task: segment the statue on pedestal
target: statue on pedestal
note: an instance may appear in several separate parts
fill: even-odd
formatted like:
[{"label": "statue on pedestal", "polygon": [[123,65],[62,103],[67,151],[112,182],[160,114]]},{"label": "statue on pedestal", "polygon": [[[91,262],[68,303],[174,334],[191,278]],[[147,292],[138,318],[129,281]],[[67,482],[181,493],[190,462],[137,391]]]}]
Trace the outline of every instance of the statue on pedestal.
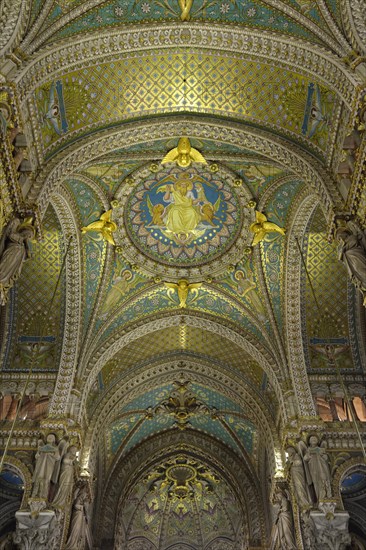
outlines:
[{"label": "statue on pedestal", "polygon": [[33,478],[32,498],[39,498],[47,501],[48,499],[50,484],[56,464],[56,462],[60,460],[60,454],[58,446],[56,444],[56,438],[54,434],[48,434],[45,445],[42,440],[39,444],[38,450],[36,454],[36,461]]},{"label": "statue on pedestal", "polygon": [[287,466],[290,473],[294,489],[297,502],[300,508],[307,508],[311,507],[312,503],[311,497],[309,491],[309,485],[311,481],[306,474],[308,473],[305,465],[301,456],[294,447],[288,447],[286,450],[288,455]]},{"label": "statue on pedestal", "polygon": [[314,488],[317,502],[332,498],[331,489],[331,477],[329,465],[329,458],[322,443],[319,447],[319,441],[317,436],[313,435],[309,437],[309,444],[303,459],[308,465],[311,478]]},{"label": "statue on pedestal", "polygon": [[66,452],[63,457],[61,464],[61,468],[60,475],[58,481],[58,489],[55,497],[52,502],[53,507],[58,508],[62,508],[67,505],[73,487],[74,481],[75,463],[76,459],[77,447],[73,445],[71,445]]}]

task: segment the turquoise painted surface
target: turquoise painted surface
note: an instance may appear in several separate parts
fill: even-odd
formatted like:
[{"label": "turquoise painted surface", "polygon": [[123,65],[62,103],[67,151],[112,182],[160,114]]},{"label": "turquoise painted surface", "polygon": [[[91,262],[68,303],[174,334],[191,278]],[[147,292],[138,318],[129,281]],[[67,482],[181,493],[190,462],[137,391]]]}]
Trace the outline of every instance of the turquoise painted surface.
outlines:
[{"label": "turquoise painted surface", "polygon": [[247,452],[251,454],[253,452],[254,444],[254,439],[255,429],[254,425],[250,422],[234,415],[224,415],[225,422],[229,425],[230,429],[234,431],[236,435],[239,440],[241,445],[243,445]]},{"label": "turquoise painted surface", "polygon": [[247,187],[249,188],[252,193],[253,198],[259,199],[268,187],[279,177],[283,176],[285,172],[282,168],[269,164],[263,164],[254,161],[245,163],[241,162],[226,162],[225,164],[242,178]]},{"label": "turquoise painted surface", "polygon": [[[161,287],[148,292],[143,296],[135,301],[131,304],[127,304],[116,318],[104,331],[99,346],[114,332],[119,332],[124,325],[137,319],[145,318],[157,312],[161,313],[164,310],[176,310],[179,304],[178,297],[174,296],[174,301],[168,297],[165,287]],[[197,300],[188,295],[187,303],[187,307],[195,310],[217,315],[238,323],[244,328],[253,333],[260,341],[263,340],[262,331],[248,319],[243,311],[237,306],[231,303],[222,296],[219,296],[210,290],[202,287],[199,292]],[[96,324],[96,331],[100,328],[103,323],[103,319],[99,319]]]},{"label": "turquoise painted surface", "polygon": [[[56,32],[49,41],[52,41],[81,33],[129,24],[175,20],[180,21],[180,10],[178,2],[174,0],[153,1],[139,0],[132,1],[120,0],[112,0],[96,7]],[[314,35],[297,24],[290,18],[285,16],[279,11],[250,0],[244,1],[229,0],[225,2],[219,1],[195,0],[191,10],[191,21],[206,21],[230,24],[240,24],[254,28],[262,28],[303,38],[313,41],[319,41]],[[69,11],[68,6],[64,7],[56,6],[51,13],[46,22],[45,28],[58,19],[60,15]],[[309,12],[310,18],[320,21],[316,8],[312,7]],[[302,8],[297,4],[297,8],[300,12]]]},{"label": "turquoise painted surface", "polygon": [[172,383],[164,386],[160,386],[147,392],[133,400],[126,406],[122,408],[121,412],[126,412],[132,410],[137,410],[141,409],[145,410],[149,407],[154,407],[159,404],[162,400],[166,399],[169,395],[174,389]]},{"label": "turquoise painted surface", "polygon": [[[97,295],[97,291],[100,281],[104,259],[104,254],[106,245],[101,235],[95,232],[89,232],[82,236],[83,254],[85,259],[84,278],[84,296],[83,319],[82,327],[83,326],[84,333],[88,327],[89,321]],[[92,222],[98,220],[102,212],[100,202],[95,194],[88,185],[75,179],[67,181],[66,185],[74,195],[77,205],[81,222],[80,228],[87,225]]]},{"label": "turquoise painted surface", "polygon": [[145,420],[138,430],[134,434],[124,447],[123,454],[125,454],[133,447],[139,443],[144,439],[160,431],[168,429],[173,427],[175,421],[173,417],[168,415],[156,415],[153,419],[149,420]]},{"label": "turquoise painted surface", "polygon": [[191,417],[189,421],[192,427],[196,429],[200,430],[219,439],[230,447],[239,454],[241,454],[241,451],[235,440],[230,434],[224,427],[219,420],[214,420],[208,416],[197,416],[195,417]]},{"label": "turquoise painted surface", "polygon": [[31,28],[40,12],[42,8],[44,1],[45,0],[33,0],[33,2],[31,8],[30,16],[28,26],[28,30]]},{"label": "turquoise painted surface", "polygon": [[238,412],[242,410],[240,406],[232,400],[222,394],[215,391],[211,389],[195,383],[189,384],[189,389],[196,395],[198,399],[204,403],[221,411],[236,411]]},{"label": "turquoise painted surface", "polygon": [[325,26],[325,23],[317,6],[316,0],[287,0],[288,5],[289,4],[303,15],[317,23],[320,26]]},{"label": "turquoise painted surface", "polygon": [[135,424],[142,418],[143,418],[144,414],[136,414],[120,420],[114,423],[111,428],[110,433],[110,444],[112,453],[116,453],[121,443],[126,437],[130,431],[134,428]]},{"label": "turquoise painted surface", "polygon": [[[281,327],[283,322],[282,316],[283,282],[283,257],[285,246],[286,238],[276,233],[269,233],[260,244],[262,253],[262,260],[266,276],[266,280],[271,298],[274,311],[277,321]],[[265,209],[265,213],[269,221],[273,222],[282,227],[286,228],[286,224],[289,214],[289,208],[295,196],[304,184],[300,181],[293,181],[284,184],[278,189],[267,204]]]},{"label": "turquoise painted surface", "polygon": [[[241,443],[250,454],[253,450],[255,427],[251,422],[238,416],[238,414],[244,416],[244,412],[238,404],[221,394],[196,383],[188,384],[188,390],[193,392],[197,399],[209,407],[217,409],[223,416],[224,420],[237,435]],[[110,442],[112,454],[116,452],[131,431],[144,416],[140,411],[144,411],[150,407],[154,408],[169,396],[174,389],[172,383],[149,391],[134,399],[127,405],[121,409],[121,414],[130,411],[132,415],[128,415],[112,424],[110,431]],[[217,419],[212,419],[210,415],[199,414],[189,417],[189,426],[202,430],[228,444],[240,454],[240,448],[227,430],[224,424]],[[175,421],[174,416],[166,414],[159,414],[151,418],[146,418],[127,443],[123,450],[124,454],[143,439],[163,429],[173,428]]]},{"label": "turquoise painted surface", "polygon": [[121,182],[130,174],[144,164],[145,162],[138,161],[118,160],[118,153],[113,155],[113,161],[105,160],[94,164],[88,167],[81,172],[89,177],[93,178],[108,196],[112,199]]}]

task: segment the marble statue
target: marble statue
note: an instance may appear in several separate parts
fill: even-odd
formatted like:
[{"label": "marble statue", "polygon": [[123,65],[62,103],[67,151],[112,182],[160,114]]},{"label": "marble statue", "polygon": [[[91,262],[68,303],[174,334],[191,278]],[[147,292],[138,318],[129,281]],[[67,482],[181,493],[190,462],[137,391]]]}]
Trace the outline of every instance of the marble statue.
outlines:
[{"label": "marble statue", "polygon": [[7,293],[21,273],[22,266],[25,260],[29,257],[28,240],[34,238],[35,234],[35,230],[29,218],[23,222],[18,218],[14,218],[8,225],[0,241],[0,304],[3,305],[7,302]]},{"label": "marble statue", "polygon": [[363,303],[366,307],[366,233],[355,228],[353,232],[349,227],[339,227],[336,231],[336,240],[340,243],[339,256],[340,260],[345,264],[349,275],[352,281],[355,285],[362,292],[364,299]]},{"label": "marble statue", "polygon": [[311,498],[309,494],[308,483],[306,477],[306,473],[303,460],[299,453],[298,453],[294,447],[290,447],[286,449],[288,455],[287,464],[292,480],[296,498],[298,504],[300,508],[308,507],[311,506]]},{"label": "marble statue", "polygon": [[85,544],[86,530],[87,518],[86,514],[88,505],[90,501],[89,492],[87,482],[82,482],[77,488],[75,494],[72,512],[70,529],[68,538],[65,546],[65,550],[80,550],[84,549]]},{"label": "marble statue", "polygon": [[42,441],[39,445],[36,455],[36,462],[33,477],[33,481],[32,498],[39,498],[48,500],[51,479],[53,475],[56,463],[60,458],[59,448],[56,444],[56,439],[54,434],[48,434],[45,445]]},{"label": "marble statue", "polygon": [[72,489],[74,481],[75,463],[77,455],[77,446],[71,445],[67,450],[62,459],[61,466],[60,475],[58,481],[58,489],[54,499],[53,498],[52,505],[56,508],[63,508],[68,502]]},{"label": "marble statue", "polygon": [[329,458],[323,446],[319,446],[319,441],[317,436],[314,435],[309,437],[309,444],[303,459],[309,465],[309,471],[314,488],[317,502],[331,498],[331,477],[329,465]]},{"label": "marble statue", "polygon": [[275,494],[274,501],[279,507],[277,514],[276,523],[279,546],[282,550],[296,550],[297,548],[294,535],[294,531],[292,511],[291,504],[288,497],[287,492],[281,489],[278,489]]}]

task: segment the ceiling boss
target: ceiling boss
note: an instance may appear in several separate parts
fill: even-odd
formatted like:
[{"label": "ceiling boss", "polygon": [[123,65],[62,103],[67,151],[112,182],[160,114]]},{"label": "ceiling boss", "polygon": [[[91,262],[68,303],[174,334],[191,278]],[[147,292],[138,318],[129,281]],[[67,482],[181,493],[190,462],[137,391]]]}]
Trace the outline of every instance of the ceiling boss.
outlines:
[{"label": "ceiling boss", "polygon": [[[226,271],[228,265],[235,264],[242,258],[244,249],[250,245],[249,227],[251,219],[250,210],[247,206],[251,194],[244,184],[237,187],[238,175],[223,165],[216,163],[209,166],[204,156],[198,149],[203,142],[183,136],[177,140],[177,146],[172,148],[172,140],[167,143],[168,152],[161,161],[141,167],[128,176],[133,179],[134,185],[127,184],[127,178],[121,184],[116,194],[118,207],[114,208],[113,221],[118,225],[114,236],[118,249],[123,251],[124,258],[131,264],[138,264],[142,274],[168,282],[183,287],[182,280],[188,285],[199,283]],[[188,295],[190,304],[193,297],[193,286]],[[177,286],[170,288],[171,294],[177,294]],[[179,298],[180,308],[188,300]]]}]

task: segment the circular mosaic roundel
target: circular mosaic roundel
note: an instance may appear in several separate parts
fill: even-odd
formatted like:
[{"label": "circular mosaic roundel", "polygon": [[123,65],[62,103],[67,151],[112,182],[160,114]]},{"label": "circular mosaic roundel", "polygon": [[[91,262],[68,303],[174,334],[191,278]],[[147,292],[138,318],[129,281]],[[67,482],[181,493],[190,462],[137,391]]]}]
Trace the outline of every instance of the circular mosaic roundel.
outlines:
[{"label": "circular mosaic roundel", "polygon": [[160,169],[157,173],[146,171],[146,177],[141,178],[141,173],[133,176],[141,182],[132,188],[123,207],[124,217],[124,229],[120,232],[118,240],[123,241],[123,248],[127,258],[139,262],[132,250],[131,245],[141,253],[144,259],[143,267],[157,275],[161,270],[153,270],[153,265],[167,266],[161,273],[168,273],[172,268],[182,270],[175,276],[182,276],[187,268],[198,268],[214,263],[231,249],[241,233],[243,224],[241,202],[232,184],[221,170],[212,171],[207,168],[192,166],[185,170],[172,165]]}]

